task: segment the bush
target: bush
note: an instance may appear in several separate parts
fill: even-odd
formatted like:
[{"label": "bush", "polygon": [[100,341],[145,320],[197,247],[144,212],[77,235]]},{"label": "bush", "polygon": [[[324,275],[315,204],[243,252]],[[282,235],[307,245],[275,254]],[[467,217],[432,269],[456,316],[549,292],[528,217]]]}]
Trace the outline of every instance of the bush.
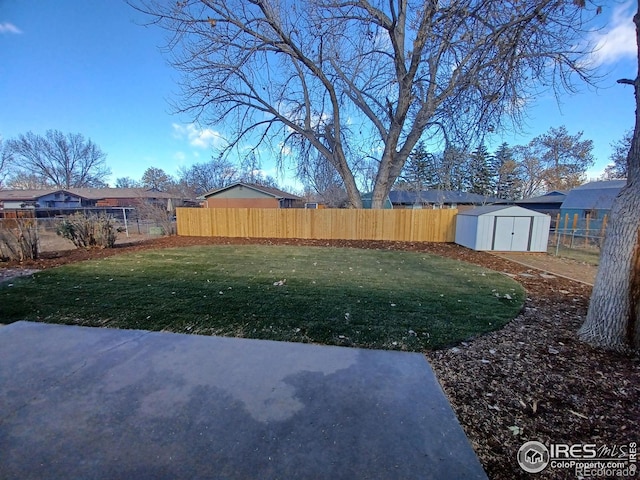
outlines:
[{"label": "bush", "polygon": [[4,259],[23,261],[29,259],[37,259],[39,255],[39,249],[38,228],[36,218],[18,218],[16,219],[7,219],[0,221],[0,257]]},{"label": "bush", "polygon": [[167,211],[166,206],[148,203],[141,203],[136,209],[136,213],[140,219],[152,222],[161,230],[154,230],[154,232],[148,232],[152,235],[175,235],[175,230],[173,222],[173,216],[172,212]]},{"label": "bush", "polygon": [[114,247],[117,237],[117,230],[113,218],[109,216],[92,214],[88,216],[81,213],[76,213],[63,220],[57,228],[56,233],[64,238],[71,240],[76,247],[81,248],[89,248],[93,247],[106,248],[110,248]]}]

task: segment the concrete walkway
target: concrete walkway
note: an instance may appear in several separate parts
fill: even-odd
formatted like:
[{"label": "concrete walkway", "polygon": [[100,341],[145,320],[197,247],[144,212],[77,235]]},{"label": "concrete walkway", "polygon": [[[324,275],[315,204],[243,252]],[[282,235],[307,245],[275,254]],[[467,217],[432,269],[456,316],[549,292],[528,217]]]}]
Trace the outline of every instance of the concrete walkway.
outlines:
[{"label": "concrete walkway", "polygon": [[446,479],[486,477],[426,360],[419,354],[239,339],[126,330],[101,329],[20,322],[0,328],[0,478],[33,479],[179,479],[192,478],[257,479],[354,478]]}]

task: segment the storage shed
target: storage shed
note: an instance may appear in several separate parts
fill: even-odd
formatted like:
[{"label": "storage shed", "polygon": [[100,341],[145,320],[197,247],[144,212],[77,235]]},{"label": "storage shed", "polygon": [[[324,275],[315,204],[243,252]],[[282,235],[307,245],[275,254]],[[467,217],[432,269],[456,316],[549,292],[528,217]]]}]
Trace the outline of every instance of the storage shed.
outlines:
[{"label": "storage shed", "polygon": [[476,208],[458,213],[456,221],[456,228],[455,243],[475,250],[498,251],[513,251],[546,252],[550,225],[550,219],[548,215],[516,206],[498,205],[490,205]]}]

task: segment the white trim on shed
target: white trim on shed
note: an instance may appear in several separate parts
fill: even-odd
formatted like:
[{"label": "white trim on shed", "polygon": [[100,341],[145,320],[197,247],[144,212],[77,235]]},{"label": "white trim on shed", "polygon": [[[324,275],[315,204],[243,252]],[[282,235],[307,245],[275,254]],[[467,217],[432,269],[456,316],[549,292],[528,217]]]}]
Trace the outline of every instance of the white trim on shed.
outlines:
[{"label": "white trim on shed", "polygon": [[491,205],[460,212],[457,214],[455,243],[475,250],[490,251],[511,251],[546,252],[550,225],[550,217],[546,214],[516,206],[496,205]]}]

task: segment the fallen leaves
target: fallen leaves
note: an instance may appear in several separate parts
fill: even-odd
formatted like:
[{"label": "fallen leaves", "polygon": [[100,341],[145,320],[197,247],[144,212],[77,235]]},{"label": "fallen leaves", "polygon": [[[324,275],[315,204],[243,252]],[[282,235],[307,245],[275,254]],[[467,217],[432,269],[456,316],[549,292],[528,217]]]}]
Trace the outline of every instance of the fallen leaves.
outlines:
[{"label": "fallen leaves", "polygon": [[[589,348],[576,340],[575,333],[584,320],[590,292],[590,287],[560,278],[544,278],[539,275],[523,276],[521,267],[495,255],[465,249],[453,244],[425,244],[417,243],[295,240],[279,241],[264,239],[216,239],[201,237],[164,237],[142,244],[108,250],[88,251],[83,250],[71,251],[19,265],[6,266],[42,268],[133,251],[167,247],[218,244],[265,244],[284,243],[295,245],[371,248],[419,251],[470,262],[500,272],[517,279],[527,289],[527,300],[522,314],[501,330],[464,342],[451,349],[425,353],[428,358],[460,421],[489,477],[495,480],[522,478],[523,473],[514,459],[524,440],[573,443],[586,442],[621,444],[634,440],[640,415],[640,358],[605,353]],[[484,364],[478,360],[489,357],[492,362]],[[0,269],[0,275],[10,268]],[[559,354],[550,353],[550,347]]]}]

